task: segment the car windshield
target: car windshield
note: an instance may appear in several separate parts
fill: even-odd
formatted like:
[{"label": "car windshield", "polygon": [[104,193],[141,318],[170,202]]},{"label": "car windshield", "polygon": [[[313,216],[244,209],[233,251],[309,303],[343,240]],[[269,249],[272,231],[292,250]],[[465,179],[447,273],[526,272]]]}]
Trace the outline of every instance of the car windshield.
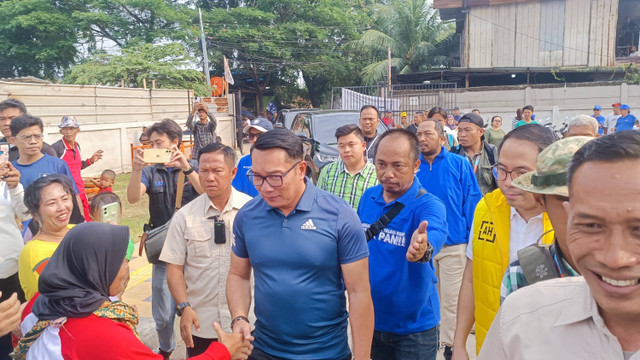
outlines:
[{"label": "car windshield", "polygon": [[358,124],[359,116],[358,112],[351,114],[334,114],[318,117],[314,119],[314,140],[320,143],[330,145],[336,145],[337,141],[335,137],[335,130],[341,126],[349,124]]}]

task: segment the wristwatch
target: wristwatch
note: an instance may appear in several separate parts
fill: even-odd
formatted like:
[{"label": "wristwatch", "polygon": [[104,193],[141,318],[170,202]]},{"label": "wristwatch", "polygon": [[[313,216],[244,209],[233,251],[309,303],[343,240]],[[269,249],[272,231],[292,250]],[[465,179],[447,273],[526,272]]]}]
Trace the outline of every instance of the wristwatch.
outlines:
[{"label": "wristwatch", "polygon": [[433,253],[433,248],[431,244],[427,241],[427,248],[424,255],[420,260],[416,261],[418,263],[426,263],[430,261]]},{"label": "wristwatch", "polygon": [[191,173],[195,171],[195,169],[191,164],[189,168],[189,169],[185,171],[183,171],[184,175],[187,176],[191,174]]},{"label": "wristwatch", "polygon": [[176,312],[178,316],[181,316],[183,312],[186,307],[191,307],[191,306],[189,302],[181,302],[183,303],[179,303],[176,307]]}]

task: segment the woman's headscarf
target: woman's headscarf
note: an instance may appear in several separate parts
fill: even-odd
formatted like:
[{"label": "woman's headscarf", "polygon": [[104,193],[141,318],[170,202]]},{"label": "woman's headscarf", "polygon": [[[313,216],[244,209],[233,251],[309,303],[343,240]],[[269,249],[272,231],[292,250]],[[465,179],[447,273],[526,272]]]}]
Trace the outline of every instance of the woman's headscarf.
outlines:
[{"label": "woman's headscarf", "polygon": [[119,226],[96,222],[90,222],[77,225],[67,233],[40,276],[38,286],[40,296],[36,299],[32,312],[41,320],[51,320],[63,317],[86,317],[99,308],[109,297],[109,288],[115,279],[124,260],[129,241],[129,228],[125,226]]}]

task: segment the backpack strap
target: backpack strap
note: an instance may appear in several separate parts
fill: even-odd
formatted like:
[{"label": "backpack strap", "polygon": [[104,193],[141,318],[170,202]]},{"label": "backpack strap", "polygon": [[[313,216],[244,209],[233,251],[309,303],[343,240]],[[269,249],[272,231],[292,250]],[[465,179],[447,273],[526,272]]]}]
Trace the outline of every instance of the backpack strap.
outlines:
[{"label": "backpack strap", "polygon": [[[398,215],[405,206],[405,205],[397,201],[392,207],[372,224],[365,232],[367,242],[376,236]],[[426,189],[420,188],[416,197],[416,199],[426,193]]]}]

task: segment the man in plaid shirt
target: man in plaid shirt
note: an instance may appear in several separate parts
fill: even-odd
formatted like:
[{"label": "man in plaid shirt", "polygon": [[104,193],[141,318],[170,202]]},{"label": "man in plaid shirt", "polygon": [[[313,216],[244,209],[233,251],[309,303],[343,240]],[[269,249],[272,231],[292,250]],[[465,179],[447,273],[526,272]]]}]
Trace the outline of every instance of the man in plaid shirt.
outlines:
[{"label": "man in plaid shirt", "polygon": [[317,187],[342,198],[350,204],[356,211],[363,192],[370,187],[378,184],[375,167],[373,164],[368,161],[365,155],[366,145],[362,132],[358,126],[354,124],[340,126],[335,133],[337,140],[340,159],[325,166],[322,170],[318,179]]},{"label": "man in plaid shirt", "polygon": [[[194,139],[194,143],[192,151],[192,159],[197,161],[200,150],[207,145],[216,141],[216,136],[215,132],[217,125],[217,121],[213,115],[208,110],[207,106],[203,102],[199,102],[194,105],[193,111],[189,115],[187,119],[186,125],[193,133]],[[193,122],[196,112],[199,119],[199,121]]]}]

